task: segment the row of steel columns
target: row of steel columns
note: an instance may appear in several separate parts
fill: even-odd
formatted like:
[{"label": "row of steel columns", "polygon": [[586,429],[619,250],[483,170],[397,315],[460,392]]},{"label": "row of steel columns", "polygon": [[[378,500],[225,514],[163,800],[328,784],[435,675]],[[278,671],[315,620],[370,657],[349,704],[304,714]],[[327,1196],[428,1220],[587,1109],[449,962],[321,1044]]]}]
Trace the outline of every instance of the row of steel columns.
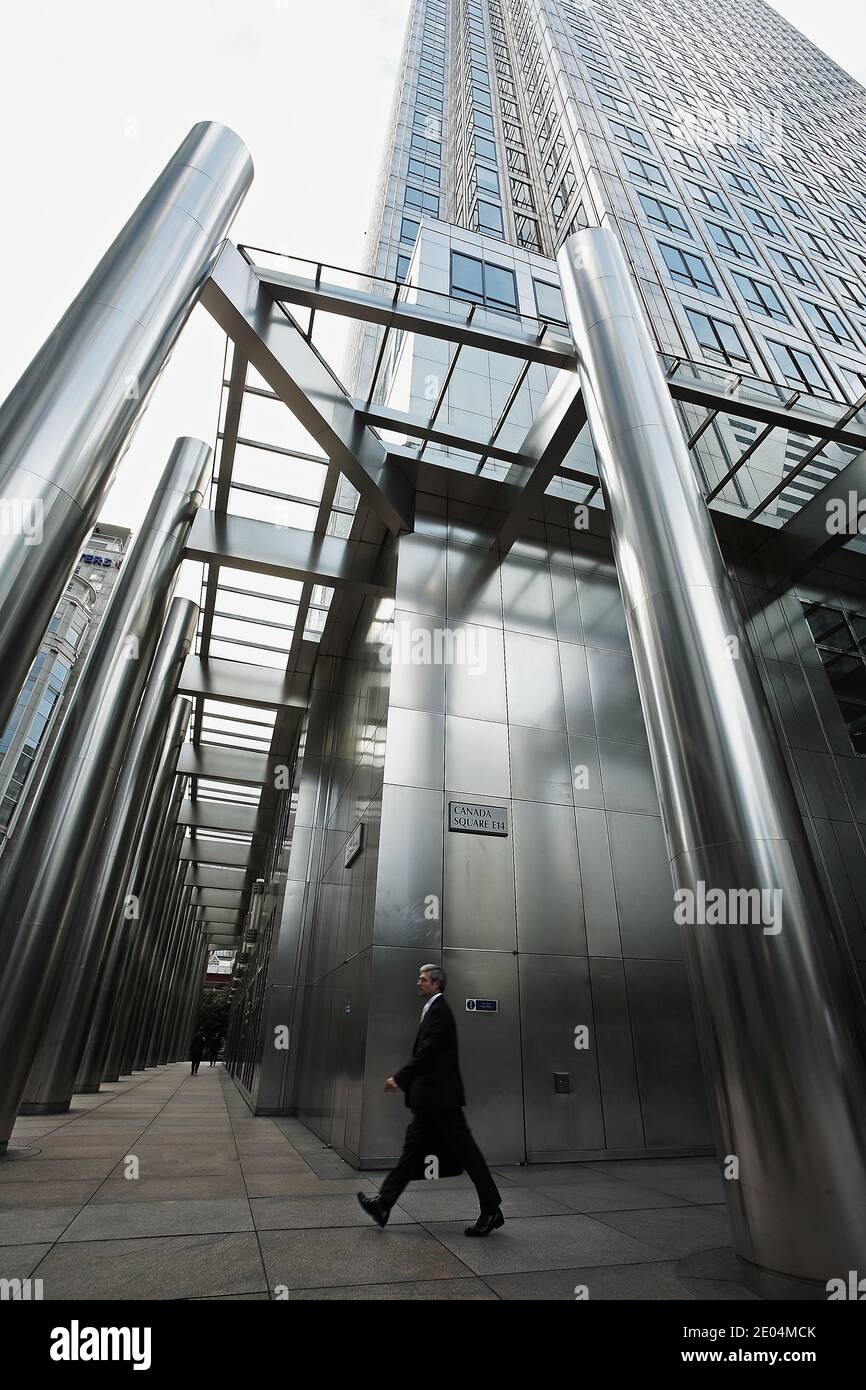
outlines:
[{"label": "row of steel columns", "polygon": [[[190,528],[210,481],[211,450],[198,439],[177,439],[73,689],[29,806],[7,848],[0,894],[0,1151],[5,1152],[17,1113],[62,1113],[76,1091],[95,1092],[104,1081],[184,1056],[198,1006],[207,939],[187,884],[178,815],[184,788],[176,767],[191,715],[191,702],[176,695],[182,664],[194,641],[199,606],[173,596]],[[193,127],[0,410],[0,499],[6,524],[0,529],[0,728],[5,724],[77,559],[95,523],[132,430],[208,275],[253,175],[249,153],[232,131],[211,122]]]}]

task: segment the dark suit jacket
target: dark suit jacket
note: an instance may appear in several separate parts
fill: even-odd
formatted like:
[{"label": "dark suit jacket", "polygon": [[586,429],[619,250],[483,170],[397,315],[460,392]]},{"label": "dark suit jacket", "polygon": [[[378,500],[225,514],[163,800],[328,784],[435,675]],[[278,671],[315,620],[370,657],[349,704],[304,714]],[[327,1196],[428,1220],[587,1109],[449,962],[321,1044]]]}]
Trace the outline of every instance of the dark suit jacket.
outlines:
[{"label": "dark suit jacket", "polygon": [[465,1094],[459,1067],[457,1032],[453,1013],[441,993],[430,1005],[421,1023],[413,1045],[411,1060],[394,1074],[394,1079],[405,1094],[405,1103],[414,1113],[456,1110],[465,1104]]}]

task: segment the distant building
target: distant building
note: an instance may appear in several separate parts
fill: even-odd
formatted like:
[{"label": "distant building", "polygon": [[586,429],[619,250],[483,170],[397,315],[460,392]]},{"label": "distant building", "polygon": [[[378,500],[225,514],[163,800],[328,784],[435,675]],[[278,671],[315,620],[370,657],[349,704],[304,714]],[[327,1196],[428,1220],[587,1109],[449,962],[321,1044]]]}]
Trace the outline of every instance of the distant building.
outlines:
[{"label": "distant building", "polygon": [[37,781],[35,772],[43,763],[53,745],[61,714],[97,631],[119,575],[131,535],[129,529],[101,523],[96,526],[74,570],[0,740],[0,856],[14,832],[18,821],[31,802]]}]

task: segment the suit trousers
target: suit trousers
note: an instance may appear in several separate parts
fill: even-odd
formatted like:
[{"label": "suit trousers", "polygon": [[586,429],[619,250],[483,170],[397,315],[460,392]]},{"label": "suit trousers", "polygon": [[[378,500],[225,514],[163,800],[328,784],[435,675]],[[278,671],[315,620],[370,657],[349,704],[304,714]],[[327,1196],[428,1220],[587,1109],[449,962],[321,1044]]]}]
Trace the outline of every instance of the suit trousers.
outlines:
[{"label": "suit trousers", "polygon": [[475,1186],[479,1200],[482,1214],[495,1212],[501,1203],[501,1197],[483,1156],[475,1141],[467,1124],[462,1110],[456,1109],[414,1116],[407,1129],[402,1153],[397,1164],[386,1176],[379,1193],[379,1201],[389,1210],[395,1204],[407,1183],[415,1177],[429,1154],[436,1152],[435,1141],[431,1141],[431,1135],[435,1135],[460,1162]]}]

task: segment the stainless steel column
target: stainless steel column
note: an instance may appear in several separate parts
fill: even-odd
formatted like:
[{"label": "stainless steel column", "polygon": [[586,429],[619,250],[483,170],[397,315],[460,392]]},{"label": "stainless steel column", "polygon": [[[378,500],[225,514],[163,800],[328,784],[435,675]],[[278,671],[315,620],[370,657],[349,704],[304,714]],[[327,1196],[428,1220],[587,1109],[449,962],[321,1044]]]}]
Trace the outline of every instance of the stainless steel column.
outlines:
[{"label": "stainless steel column", "polygon": [[7,870],[0,893],[0,1152],[8,1140],[32,1062],[46,1025],[45,1011],[54,991],[76,903],[100,841],[115,782],[163,625],[191,523],[204,495],[211,451],[201,440],[178,439],[71,696],[33,804],[10,845]]},{"label": "stainless steel column", "polygon": [[146,1066],[161,1065],[164,1059],[160,1056],[163,1025],[170,1003],[172,983],[180,949],[188,919],[192,889],[182,885],[182,891],[163,955],[154,991],[154,1010],[147,1047]]},{"label": "stainless steel column", "polygon": [[187,903],[192,890],[183,886],[187,868],[186,861],[181,860],[177,869],[176,885],[166,904],[162,942],[152,975],[149,999],[150,1006],[142,1036],[142,1064],[145,1069],[158,1065],[155,1053],[156,1034],[166,1001],[163,991],[167,988],[173,954],[177,944],[177,937],[183,922],[185,905],[184,896]]},{"label": "stainless steel column", "polygon": [[[75,1087],[78,1092],[98,1092],[105,1069],[113,1030],[121,1025],[122,1003],[129,977],[138,959],[140,915],[128,917],[123,900],[118,910],[112,934],[112,942],[90,1028],[90,1034]],[[135,850],[135,858],[124,891],[140,902],[149,863],[152,861],[174,787],[176,764],[192,712],[192,702],[183,696],[175,700],[159,757],[157,770]]]},{"label": "stainless steel column", "polygon": [[251,156],[235,133],[220,124],[204,122],[193,127],[0,409],[0,496],[7,523],[0,530],[0,728],[4,727],[82,546],[93,527],[133,425],[212,268],[218,250],[252,181]]},{"label": "stainless steel column", "polygon": [[177,820],[186,780],[175,776],[152,856],[148,863],[140,895],[140,919],[138,923],[136,956],[129,970],[119,1017],[109,1049],[104,1079],[111,1080],[132,1072],[132,1058],[143,1005],[142,982],[150,961],[158,909],[168,869],[170,851],[177,832]]},{"label": "stainless steel column", "polygon": [[139,981],[137,1009],[129,1039],[128,1069],[131,1073],[146,1067],[145,1045],[148,1036],[153,1004],[152,990],[168,928],[167,914],[169,904],[186,870],[186,865],[178,862],[184,835],[182,830],[177,830],[171,842],[161,881],[157,888],[150,916],[147,953]]},{"label": "stainless steel column", "polygon": [[94,866],[69,923],[71,940],[64,955],[60,980],[42,1042],[32,1065],[20,1113],[51,1113],[68,1110],[102,978],[113,945],[123,932],[123,902],[133,856],[157,771],[157,765],[183,661],[192,646],[199,606],[188,599],[173,599],[108,811],[105,832],[96,852]]},{"label": "stainless steel column", "polygon": [[187,906],[178,934],[170,966],[170,975],[165,994],[165,1003],[155,1043],[156,1063],[161,1065],[175,1060],[172,1050],[172,1035],[176,1022],[176,1017],[182,982],[184,975],[184,965],[194,927],[196,909],[189,902],[187,897]]},{"label": "stainless steel column", "polygon": [[619,244],[610,230],[587,229],[570,237],[557,259],[610,520],[613,543],[676,889],[704,889],[781,891],[781,931],[765,923],[684,926],[685,952],[719,1157],[736,1156],[740,1175],[724,1184],[743,1276],[754,1290],[775,1297],[826,1297],[826,1280],[866,1266],[866,1050],[861,1018],[834,940],[830,916],[732,586]]}]

